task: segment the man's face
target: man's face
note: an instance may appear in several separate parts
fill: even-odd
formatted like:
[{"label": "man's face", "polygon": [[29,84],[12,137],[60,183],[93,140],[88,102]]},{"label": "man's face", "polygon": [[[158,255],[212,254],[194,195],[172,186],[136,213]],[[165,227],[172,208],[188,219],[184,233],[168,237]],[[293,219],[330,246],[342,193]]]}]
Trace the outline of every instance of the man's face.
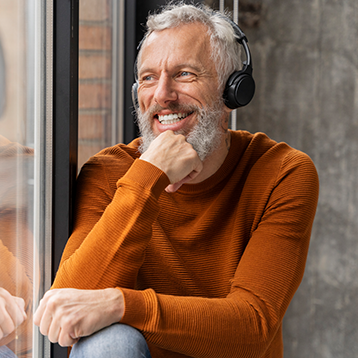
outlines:
[{"label": "man's face", "polygon": [[141,127],[146,127],[146,133],[151,132],[151,136],[154,138],[167,129],[184,135],[188,138],[200,121],[205,128],[205,117],[209,111],[215,118],[215,123],[210,126],[222,130],[222,119],[227,117],[218,87],[218,79],[214,63],[211,58],[210,40],[205,26],[198,23],[193,23],[174,28],[152,33],[144,44],[138,72],[138,99],[140,108],[139,121],[147,123],[139,123]]}]

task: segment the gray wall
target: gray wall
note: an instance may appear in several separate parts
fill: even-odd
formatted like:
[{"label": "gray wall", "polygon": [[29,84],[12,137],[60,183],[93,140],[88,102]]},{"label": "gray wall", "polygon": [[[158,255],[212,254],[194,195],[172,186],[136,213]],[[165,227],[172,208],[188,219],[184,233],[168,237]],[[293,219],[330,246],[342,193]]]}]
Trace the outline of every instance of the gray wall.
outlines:
[{"label": "gray wall", "polygon": [[[243,27],[248,37],[254,63],[254,74],[257,85],[257,94],[249,106],[238,111],[238,128],[264,132],[277,141],[284,141],[310,155],[317,167],[320,179],[320,197],[304,279],[288,310],[284,322],[285,358],[343,358],[358,357],[358,110],[358,0],[251,0],[251,7],[256,13],[255,22],[245,21],[249,18],[242,13]],[[250,4],[247,0],[242,2],[250,13]]]}]

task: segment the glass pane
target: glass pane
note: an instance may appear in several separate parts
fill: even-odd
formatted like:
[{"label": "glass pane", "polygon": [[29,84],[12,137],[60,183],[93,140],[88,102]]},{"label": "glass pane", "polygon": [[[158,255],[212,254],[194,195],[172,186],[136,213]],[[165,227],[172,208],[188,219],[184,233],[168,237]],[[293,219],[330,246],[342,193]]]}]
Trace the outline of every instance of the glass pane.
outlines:
[{"label": "glass pane", "polygon": [[[44,59],[45,47],[44,35],[45,1],[35,0],[0,0],[0,301],[0,357],[16,357],[20,358],[45,357],[45,352],[42,348],[40,356],[36,347],[43,344],[42,338],[37,339],[37,332],[33,328],[33,311],[38,296],[42,293],[44,285],[49,283],[44,277],[45,267],[40,257],[50,263],[51,257],[44,255],[44,239],[39,240],[40,229],[36,221],[44,228],[45,222],[39,219],[38,210],[40,196],[35,194],[44,190],[44,182],[38,180],[35,168],[45,155],[45,150],[39,150],[40,136],[35,134],[35,128],[43,129],[45,121],[44,97],[45,93],[45,63]],[[6,323],[16,321],[15,326]],[[50,74],[50,66],[47,70]]]},{"label": "glass pane", "polygon": [[120,126],[117,114],[120,104],[120,98],[118,86],[119,81],[117,77],[120,69],[118,64],[119,50],[121,46],[121,32],[118,17],[121,11],[124,1],[100,0],[80,0],[79,55],[79,136],[78,167],[80,168],[87,159],[103,148],[115,144],[121,140]]},{"label": "glass pane", "polygon": [[[9,304],[18,297],[24,300],[27,319],[12,332],[4,324],[1,328],[6,329],[0,342],[0,357],[6,356],[4,352],[15,354],[19,357],[31,357],[32,343],[33,269],[33,233],[34,157],[33,133],[30,133],[32,127],[27,120],[27,63],[26,8],[23,1],[14,1],[0,0],[0,89],[1,100],[0,111],[0,257],[0,276],[1,298]],[[0,315],[7,317],[5,312],[0,308]],[[21,309],[16,312],[21,315]]]}]

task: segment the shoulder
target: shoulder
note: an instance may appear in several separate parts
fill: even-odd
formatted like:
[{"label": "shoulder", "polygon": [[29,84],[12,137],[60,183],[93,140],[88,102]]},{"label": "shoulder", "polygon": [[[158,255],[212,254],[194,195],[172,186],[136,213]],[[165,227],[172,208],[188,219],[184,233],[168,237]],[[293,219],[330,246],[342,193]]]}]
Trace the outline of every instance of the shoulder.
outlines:
[{"label": "shoulder", "polygon": [[98,186],[103,188],[108,187],[111,191],[115,190],[117,181],[129,170],[135,159],[139,157],[138,147],[139,139],[136,139],[128,145],[122,144],[118,144],[111,147],[105,148],[95,155],[90,158],[82,167],[78,179],[79,186],[89,184]]},{"label": "shoulder", "polygon": [[138,149],[138,145],[139,139],[136,139],[127,145],[125,144],[120,144],[102,149],[100,152],[90,158],[84,165],[82,169],[86,169],[89,167],[95,167],[100,168],[104,170],[110,169],[111,171],[118,172],[122,170],[127,170],[134,160],[140,156]]},{"label": "shoulder", "polygon": [[103,149],[98,153],[89,159],[88,163],[92,164],[93,163],[106,163],[126,161],[132,161],[140,156],[138,149],[139,143],[140,138],[134,140],[130,143],[128,145],[124,144],[119,144],[109,147]]},{"label": "shoulder", "polygon": [[233,141],[237,147],[241,147],[241,160],[244,160],[254,166],[259,163],[260,166],[276,166],[278,169],[284,167],[290,167],[300,165],[305,165],[314,168],[313,162],[307,154],[299,150],[292,147],[284,142],[278,142],[268,137],[266,134],[259,132],[253,134],[246,131],[235,131],[233,134]]},{"label": "shoulder", "polygon": [[241,171],[247,173],[247,178],[246,183],[257,188],[261,186],[273,188],[284,180],[290,182],[293,188],[296,185],[305,186],[308,182],[315,191],[318,190],[318,175],[314,164],[311,158],[305,153],[288,145],[286,142],[277,142],[271,139],[265,133],[257,133],[253,134],[243,131],[234,132],[234,141],[239,141],[242,147],[241,156],[237,168],[241,167]]}]

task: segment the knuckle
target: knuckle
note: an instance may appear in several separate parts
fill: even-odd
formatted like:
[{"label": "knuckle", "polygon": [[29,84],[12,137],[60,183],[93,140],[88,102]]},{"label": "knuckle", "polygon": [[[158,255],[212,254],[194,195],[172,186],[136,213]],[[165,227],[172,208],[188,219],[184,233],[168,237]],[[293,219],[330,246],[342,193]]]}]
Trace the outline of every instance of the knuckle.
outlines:
[{"label": "knuckle", "polygon": [[54,292],[50,290],[46,292],[45,293],[41,301],[43,301],[52,296],[53,293]]},{"label": "knuckle", "polygon": [[2,299],[3,300],[9,299],[11,296],[11,295],[8,291],[3,288],[0,288],[0,296]]},{"label": "knuckle", "polygon": [[55,311],[57,307],[57,303],[56,298],[55,300],[52,296],[47,302],[47,309],[51,311]]},{"label": "knuckle", "polygon": [[71,317],[64,317],[61,322],[61,326],[63,331],[67,332],[71,330],[71,329],[75,323],[75,320],[70,318]]},{"label": "knuckle", "polygon": [[13,322],[11,321],[12,322],[7,322],[6,328],[4,328],[4,335],[6,336],[8,335],[15,330],[16,327],[15,326]]},{"label": "knuckle", "polygon": [[25,300],[21,297],[16,297],[17,302],[22,305],[25,305]]},{"label": "knuckle", "polygon": [[16,325],[17,326],[21,325],[24,321],[24,318],[22,316],[16,315],[16,323],[15,321]]}]

